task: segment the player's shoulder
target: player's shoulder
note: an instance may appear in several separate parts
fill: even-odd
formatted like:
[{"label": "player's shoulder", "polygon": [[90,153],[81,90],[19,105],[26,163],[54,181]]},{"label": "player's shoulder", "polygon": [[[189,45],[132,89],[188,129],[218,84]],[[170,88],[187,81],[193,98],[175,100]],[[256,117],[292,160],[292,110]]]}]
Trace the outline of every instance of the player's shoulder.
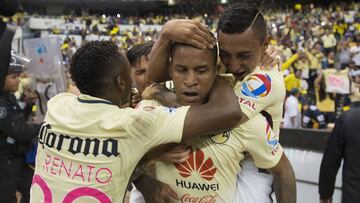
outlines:
[{"label": "player's shoulder", "polygon": [[273,85],[274,81],[272,76],[269,74],[265,72],[257,70],[250,74],[245,77],[241,84],[241,88],[240,89],[242,95],[253,98],[254,99],[258,99],[266,97],[271,92]]},{"label": "player's shoulder", "polygon": [[68,103],[68,101],[76,98],[77,96],[71,93],[60,93],[53,97],[48,101],[48,106],[58,105],[56,104],[60,103]]},{"label": "player's shoulder", "polygon": [[273,70],[265,70],[257,69],[247,76],[243,81],[241,85],[241,94],[247,97],[254,99],[264,99],[270,97],[275,97],[282,96],[285,92],[285,85],[283,76],[281,71],[272,69]]},{"label": "player's shoulder", "polygon": [[135,109],[140,110],[146,110],[144,111],[152,109],[153,110],[157,108],[161,107],[161,105],[158,101],[154,100],[143,100],[137,104],[135,108]]}]

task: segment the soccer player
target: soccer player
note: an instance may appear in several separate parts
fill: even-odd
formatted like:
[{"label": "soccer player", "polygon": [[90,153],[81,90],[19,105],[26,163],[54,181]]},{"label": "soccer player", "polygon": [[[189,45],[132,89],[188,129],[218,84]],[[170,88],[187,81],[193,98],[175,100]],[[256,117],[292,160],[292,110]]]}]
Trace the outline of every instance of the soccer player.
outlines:
[{"label": "soccer player", "polygon": [[95,41],[86,44],[79,48],[73,57],[70,68],[71,77],[81,92],[80,96],[64,93],[53,97],[48,103],[48,111],[39,134],[39,142],[36,160],[35,173],[31,190],[31,202],[92,202],[97,201],[105,203],[116,202],[122,202],[131,176],[136,165],[146,152],[158,145],[172,142],[177,143],[191,137],[208,134],[233,127],[241,118],[241,111],[231,88],[222,81],[217,79],[206,104],[192,107],[183,107],[170,110],[164,107],[154,107],[144,102],[139,105],[137,109],[120,107],[129,101],[131,88],[130,66],[126,57],[118,51],[118,47],[113,42]]},{"label": "soccer player", "polygon": [[[256,115],[261,112],[268,117],[272,124],[275,135],[279,136],[280,126],[285,90],[282,72],[279,66],[268,70],[260,66],[260,61],[268,44],[269,38],[267,34],[266,25],[264,18],[257,8],[249,4],[243,3],[237,3],[229,8],[221,15],[218,25],[218,37],[220,53],[220,59],[225,66],[228,72],[233,74],[237,81],[234,90],[239,99],[242,110],[245,115],[242,120],[242,124]],[[238,193],[234,202],[272,202],[270,195],[272,193],[273,177],[274,181],[275,189],[278,202],[286,199],[289,202],[296,202],[296,189],[293,170],[290,164],[286,164],[287,172],[282,174],[274,173],[273,176],[267,174],[261,169],[254,166],[253,162],[250,159],[242,164],[243,170],[238,176]],[[212,42],[206,34],[206,27],[202,24],[198,22],[189,20],[177,20],[166,23],[160,36],[155,44],[150,56],[150,70],[146,72],[148,80],[158,82],[166,81],[169,77],[165,73],[168,66],[168,60],[166,57],[160,58],[168,53],[171,41],[175,41],[190,44],[200,48],[204,48],[213,46]],[[289,185],[283,188],[280,193],[279,187]],[[280,177],[286,174],[289,179]],[[289,162],[288,161],[283,154],[285,162]]]},{"label": "soccer player", "polygon": [[143,91],[149,84],[146,80],[146,70],[149,64],[149,57],[148,57],[151,51],[154,42],[150,41],[151,42],[146,42],[138,44],[134,46],[127,51],[127,57],[130,63],[131,69],[131,75],[135,83],[136,88],[140,94],[141,95]]},{"label": "soccer player", "polygon": [[[156,176],[158,180],[170,185],[180,198],[180,202],[186,202],[192,200],[200,200],[212,202],[232,202],[236,191],[236,175],[241,169],[239,163],[245,156],[245,152],[250,153],[254,159],[258,167],[264,168],[274,172],[283,173],[285,169],[280,161],[283,152],[278,140],[271,130],[270,124],[268,124],[265,117],[259,114],[247,122],[231,130],[212,135],[206,136],[185,141],[186,145],[191,146],[192,151],[189,157],[185,162],[176,164],[159,162],[156,163]],[[216,66],[217,52],[216,45],[212,50],[206,49],[198,49],[188,45],[174,43],[172,46],[170,52],[171,63],[169,72],[174,84],[176,94],[178,99],[182,105],[199,105],[205,102],[208,97],[209,92],[218,73]]]}]

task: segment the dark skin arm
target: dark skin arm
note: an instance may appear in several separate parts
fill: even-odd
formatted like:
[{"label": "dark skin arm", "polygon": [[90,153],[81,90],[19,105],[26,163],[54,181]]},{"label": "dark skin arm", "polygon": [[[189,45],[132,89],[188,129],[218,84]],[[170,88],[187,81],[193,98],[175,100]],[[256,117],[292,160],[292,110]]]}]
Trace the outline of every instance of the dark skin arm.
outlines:
[{"label": "dark skin arm", "polygon": [[295,203],[296,201],[296,184],[295,175],[292,167],[289,161],[284,153],[283,153],[281,158],[279,162],[276,166],[269,169],[268,170],[273,174],[274,180],[274,185],[276,197],[278,203]]},{"label": "dark skin arm", "polygon": [[143,195],[146,202],[155,202],[160,203],[173,202],[170,200],[179,200],[179,198],[177,194],[173,191],[169,185],[161,182],[153,178],[146,174],[143,174],[143,175],[135,180],[134,183],[137,188]]}]

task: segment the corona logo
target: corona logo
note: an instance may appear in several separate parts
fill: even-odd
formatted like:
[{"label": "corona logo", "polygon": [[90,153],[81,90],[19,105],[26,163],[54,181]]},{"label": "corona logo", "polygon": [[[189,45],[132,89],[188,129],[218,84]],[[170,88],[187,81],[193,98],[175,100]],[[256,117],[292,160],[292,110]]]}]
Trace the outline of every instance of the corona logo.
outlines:
[{"label": "corona logo", "polygon": [[200,176],[202,178],[208,181],[210,181],[213,179],[217,169],[216,168],[213,164],[213,162],[211,158],[204,159],[204,154],[202,150],[198,149],[195,152],[191,151],[189,158],[184,162],[180,164],[174,164],[177,169],[179,173],[182,177],[186,178],[190,176],[195,172],[197,172]]}]

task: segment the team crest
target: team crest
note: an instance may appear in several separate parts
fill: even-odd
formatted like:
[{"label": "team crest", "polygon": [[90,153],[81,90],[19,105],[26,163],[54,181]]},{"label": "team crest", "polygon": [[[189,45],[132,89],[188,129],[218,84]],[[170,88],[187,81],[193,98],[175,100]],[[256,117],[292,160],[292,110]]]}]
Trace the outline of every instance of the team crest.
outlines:
[{"label": "team crest", "polygon": [[227,131],[221,134],[218,134],[210,136],[211,141],[214,143],[219,144],[223,144],[229,140],[231,133],[230,129],[229,131]]},{"label": "team crest", "polygon": [[265,74],[253,74],[246,78],[243,82],[241,88],[241,93],[246,96],[256,99],[262,98],[267,96],[271,90],[271,78],[269,75]]}]

